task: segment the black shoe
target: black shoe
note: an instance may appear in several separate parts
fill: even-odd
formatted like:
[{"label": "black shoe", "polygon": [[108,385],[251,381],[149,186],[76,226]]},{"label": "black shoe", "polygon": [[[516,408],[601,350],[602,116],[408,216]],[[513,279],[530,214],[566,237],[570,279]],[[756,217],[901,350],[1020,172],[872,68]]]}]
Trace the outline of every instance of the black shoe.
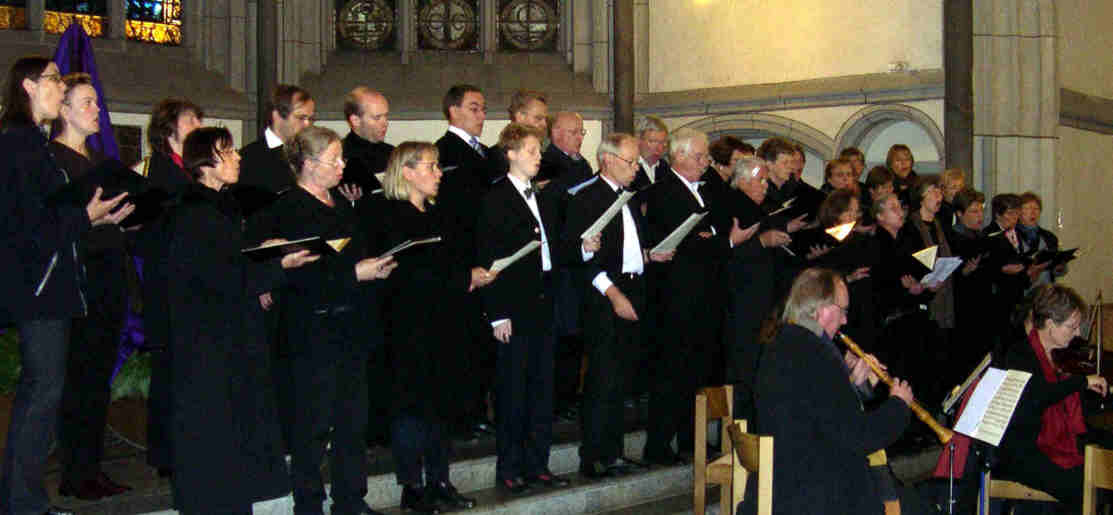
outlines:
[{"label": "black shoe", "polygon": [[525,479],[526,483],[530,485],[537,485],[552,488],[560,488],[569,486],[570,482],[566,479],[558,477],[547,469],[546,471]]},{"label": "black shoe", "polygon": [[497,480],[497,489],[506,495],[515,496],[522,495],[530,491],[530,487],[522,478],[517,478],[513,479]]},{"label": "black shoe", "polygon": [[404,486],[402,496],[400,508],[404,511],[411,511],[422,514],[436,514],[440,513],[440,509],[436,502],[430,499],[426,489],[407,486]]},{"label": "black shoe", "polygon": [[601,479],[611,477],[613,477],[615,474],[607,465],[599,461],[591,461],[593,462],[581,463],[580,468],[580,474],[584,477],[590,479]]},{"label": "black shoe", "polygon": [[451,509],[469,509],[476,506],[476,499],[467,497],[460,494],[452,484],[446,481],[442,481],[428,487],[432,499],[447,506]]},{"label": "black shoe", "polygon": [[674,453],[670,453],[663,455],[645,455],[645,461],[650,464],[669,467],[686,464],[687,462],[684,458]]}]

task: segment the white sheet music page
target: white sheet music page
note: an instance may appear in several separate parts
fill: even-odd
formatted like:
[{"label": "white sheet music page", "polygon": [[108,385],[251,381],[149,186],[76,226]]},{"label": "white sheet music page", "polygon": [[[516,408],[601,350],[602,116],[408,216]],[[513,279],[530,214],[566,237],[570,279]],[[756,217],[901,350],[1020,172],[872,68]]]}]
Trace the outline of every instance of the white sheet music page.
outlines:
[{"label": "white sheet music page", "polygon": [[1031,373],[1015,370],[1006,370],[990,367],[986,371],[967,403],[959,420],[955,427],[955,431],[995,446],[999,445],[1025,386],[1031,377]]}]

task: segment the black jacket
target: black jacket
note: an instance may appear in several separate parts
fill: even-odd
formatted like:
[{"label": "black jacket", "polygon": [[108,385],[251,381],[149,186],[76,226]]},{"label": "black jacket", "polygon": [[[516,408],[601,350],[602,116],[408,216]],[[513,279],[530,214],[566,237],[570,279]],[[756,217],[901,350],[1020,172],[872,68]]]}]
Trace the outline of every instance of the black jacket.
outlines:
[{"label": "black jacket", "polygon": [[480,155],[462,139],[452,132],[447,132],[436,143],[439,154],[439,163],[443,173],[437,197],[438,210],[440,214],[441,232],[451,233],[459,244],[452,247],[453,251],[459,252],[456,258],[469,265],[477,264],[474,245],[475,237],[475,226],[482,198],[490,188],[496,176],[487,157],[493,153],[491,149],[481,145],[485,155]]},{"label": "black jacket", "polygon": [[[514,334],[543,334],[551,330],[553,318],[553,298],[546,293],[542,275],[542,248],[538,248],[501,272],[495,282],[479,290],[489,321],[511,319]],[[541,240],[541,228],[526,202],[509,179],[505,178],[496,183],[483,200],[476,233],[477,237],[478,263],[487,268],[496,260],[510,255],[532,240]],[[556,267],[556,245],[559,240],[560,228],[553,203],[539,194],[535,195],[550,249],[551,266]]]},{"label": "black jacket", "polygon": [[243,256],[242,219],[232,197],[197,184],[185,189],[182,205],[168,215],[169,241],[167,293],[173,399],[171,422],[173,466],[174,507],[184,512],[210,512],[285,495],[289,490],[277,418],[259,295],[280,286],[285,276],[277,260],[266,263],[254,263]]},{"label": "black jacket", "polygon": [[375,174],[385,172],[391,154],[395,147],[385,142],[374,143],[364,139],[351,131],[342,141],[343,158],[346,162],[344,170],[343,183],[353,183],[361,187],[365,198],[377,189],[382,188],[381,182],[376,178]]},{"label": "black jacket", "polygon": [[15,321],[43,319],[65,319],[86,314],[87,308],[82,287],[77,247],[79,240],[92,228],[85,207],[51,203],[47,197],[69,181],[66,175],[58,166],[48,147],[48,140],[37,127],[11,126],[0,130],[0,206],[0,265],[9,279],[0,303],[0,327]]},{"label": "black jacket", "polygon": [[172,196],[178,194],[191,184],[195,182],[187,171],[178,166],[171,156],[155,151],[147,159],[141,174],[147,177],[150,182],[152,188],[161,188]]},{"label": "black jacket", "polygon": [[[624,229],[621,211],[602,230],[600,238],[600,248],[585,264],[583,260],[581,235],[618,197],[619,193],[613,190],[602,178],[598,178],[574,195],[569,204],[568,215],[561,238],[561,260],[568,265],[583,266],[586,270],[585,277],[589,281],[601,272],[606,272],[612,280],[622,272]],[[635,223],[641,248],[648,248],[648,238],[643,215],[629,203],[627,205]]]},{"label": "black jacket", "polygon": [[[775,514],[881,514],[882,504],[869,469],[867,455],[896,441],[909,422],[909,410],[902,400],[889,398],[873,411],[863,411],[839,350],[828,340],[822,339],[810,330],[797,325],[785,325],[773,342],[765,348],[758,371],[756,385],[756,433],[773,436],[776,450],[774,454],[773,509]],[[743,509],[751,513],[755,503],[742,503]]]}]

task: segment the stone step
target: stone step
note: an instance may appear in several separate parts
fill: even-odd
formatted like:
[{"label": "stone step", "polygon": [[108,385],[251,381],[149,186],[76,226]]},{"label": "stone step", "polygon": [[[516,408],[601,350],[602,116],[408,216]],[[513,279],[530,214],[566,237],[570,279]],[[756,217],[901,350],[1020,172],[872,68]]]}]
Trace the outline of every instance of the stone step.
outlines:
[{"label": "stone step", "polygon": [[[586,483],[581,481],[577,473],[579,465],[578,442],[571,442],[552,446],[549,468],[558,475],[569,477],[574,484],[568,488],[550,491],[504,503],[495,503],[496,506],[513,505],[520,509],[532,502],[545,500],[555,496],[559,501],[543,501],[547,503],[559,502],[579,503],[583,506],[600,506],[607,509],[635,504],[653,498],[637,493],[638,489],[660,490],[658,497],[668,495],[668,488],[690,489],[691,466],[655,470],[609,481]],[[474,494],[487,501],[494,494],[496,456],[486,456],[480,458],[455,462],[450,467],[450,478],[460,492]],[[401,489],[392,472],[369,477],[366,501],[376,510],[400,505]],[[253,510],[256,515],[292,513],[293,504],[292,496],[256,503]],[[645,431],[637,431],[625,435],[625,454],[635,459],[640,459],[645,440]],[[661,472],[670,470],[683,475],[687,479],[677,479],[682,484],[676,485],[667,477],[659,477]],[[170,515],[177,512],[171,510],[148,512],[159,515]],[[554,512],[539,511],[535,513],[572,513],[564,511]],[[600,498],[599,503],[593,504],[595,498]],[[653,485],[654,481],[667,484]],[[531,513],[512,511],[504,513]],[[607,493],[598,493],[601,488]]]}]

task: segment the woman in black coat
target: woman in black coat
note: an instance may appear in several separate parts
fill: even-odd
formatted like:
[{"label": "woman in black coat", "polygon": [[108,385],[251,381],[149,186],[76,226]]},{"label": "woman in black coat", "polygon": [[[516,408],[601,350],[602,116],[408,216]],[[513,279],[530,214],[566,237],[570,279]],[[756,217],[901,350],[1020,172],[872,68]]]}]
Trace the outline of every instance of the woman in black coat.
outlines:
[{"label": "woman in black coat", "polygon": [[196,176],[198,183],[183,189],[181,203],[165,216],[160,228],[167,242],[168,258],[166,264],[171,391],[170,438],[173,473],[174,508],[188,514],[251,513],[251,503],[285,495],[289,490],[274,404],[258,295],[283,283],[286,270],[318,259],[303,251],[270,262],[256,263],[244,256],[243,220],[237,204],[224,187],[239,180],[239,158],[228,130],[220,127],[195,130],[186,140],[183,156],[187,169]]},{"label": "woman in black coat", "polygon": [[49,202],[48,197],[70,180],[66,173],[57,166],[40,126],[59,116],[65,88],[56,65],[45,57],[27,57],[16,61],[8,75],[0,124],[0,242],[0,269],[5,270],[5,292],[0,297],[0,327],[14,326],[18,333],[22,366],[14,400],[0,479],[0,513],[40,513],[48,510],[49,501],[43,480],[47,458],[55,430],[64,381],[66,352],[72,318],[86,316],[87,305],[82,288],[81,265],[77,250],[78,241],[93,226],[118,223],[134,210],[129,204],[117,209],[126,194],[105,200],[99,187],[86,207]]},{"label": "woman in black coat", "polygon": [[[128,297],[127,278],[129,257],[125,249],[124,232],[117,225],[102,225],[91,230],[79,243],[78,252],[86,273],[85,284],[88,316],[74,320],[67,358],[67,372],[62,400],[59,442],[64,470],[59,491],[61,495],[93,500],[121,493],[130,489],[111,480],[100,468],[110,393],[110,380],[117,357]],[[49,147],[61,169],[73,180],[80,180],[97,164],[105,159],[101,153],[86,144],[87,138],[100,130],[97,94],[89,74],[73,73],[64,77],[67,89],[60,116],[54,123],[56,135]]]},{"label": "woman in black coat", "polygon": [[267,309],[282,309],[282,337],[290,362],[291,376],[278,379],[292,382],[293,416],[289,446],[292,457],[293,494],[296,513],[319,513],[326,495],[321,470],[327,444],[331,442],[329,466],[331,482],[332,513],[339,515],[374,513],[363,499],[367,492],[366,429],[368,410],[367,361],[372,350],[382,342],[383,329],[379,317],[380,281],[389,275],[394,266],[393,259],[367,257],[372,249],[349,201],[332,193],[344,173],[341,140],[335,132],[321,127],[307,127],[284,146],[284,155],[296,178],[297,184],[252,220],[250,232],[255,240],[275,237],[292,240],[316,236],[326,240],[347,240],[336,252],[323,255],[319,261],[287,274],[288,278],[276,305],[264,302]]},{"label": "woman in black coat", "polygon": [[1026,320],[1022,340],[1011,345],[1001,364],[1002,368],[1026,371],[1032,374],[1021,395],[997,452],[1000,461],[995,470],[996,475],[1049,493],[1064,505],[1063,513],[1081,513],[1084,454],[1080,447],[1090,441],[1107,448],[1112,443],[1107,435],[1087,433],[1080,393],[1089,390],[1106,396],[1108,386],[1105,378],[1096,374],[1087,376],[1062,374],[1057,369],[1052,350],[1067,346],[1073,338],[1079,336],[1086,305],[1072,289],[1057,285],[1046,285],[1035,291],[1030,314]]},{"label": "woman in black coat", "polygon": [[392,443],[398,482],[403,485],[402,508],[428,513],[446,505],[453,508],[474,506],[474,500],[460,496],[449,481],[449,456],[451,452],[446,418],[464,398],[458,390],[466,348],[458,344],[467,327],[466,311],[460,307],[467,302],[467,293],[492,281],[495,275],[456,259],[460,246],[472,243],[452,240],[454,233],[445,231],[444,212],[432,200],[438,192],[441,177],[436,146],[423,142],[404,142],[392,153],[384,181],[386,219],[391,220],[384,245],[392,247],[405,241],[441,236],[442,242],[414,247],[400,254],[397,268],[389,282],[387,313],[390,350],[394,366],[394,419],[392,425]]}]

